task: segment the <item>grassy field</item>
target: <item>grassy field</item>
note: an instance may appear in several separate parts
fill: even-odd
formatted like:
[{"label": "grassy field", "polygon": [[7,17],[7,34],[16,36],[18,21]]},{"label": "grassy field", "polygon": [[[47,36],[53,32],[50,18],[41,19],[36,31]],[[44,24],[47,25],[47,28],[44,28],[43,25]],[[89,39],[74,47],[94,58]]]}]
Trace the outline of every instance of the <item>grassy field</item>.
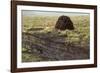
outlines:
[{"label": "grassy field", "polygon": [[[75,29],[71,31],[70,30],[60,31],[58,32],[61,32],[56,34],[65,36],[67,37],[64,37],[66,42],[72,44],[72,45],[76,45],[80,47],[83,47],[85,49],[89,49],[89,43],[90,33],[89,29],[90,31],[89,25],[90,21],[89,20],[89,15],[79,15],[74,16],[69,16],[71,19],[74,25]],[[32,34],[31,33],[37,32],[35,33],[40,33],[47,34],[47,35],[52,32],[55,33],[54,31],[55,27],[54,29],[57,20],[59,16],[23,16],[22,19],[23,23],[22,24],[22,32],[28,33]],[[22,62],[27,62],[42,61],[46,61],[50,60],[50,59],[43,57],[42,57],[39,55],[34,53],[30,53],[28,52],[28,48],[26,48],[22,46]],[[33,39],[32,40],[33,43],[37,43],[38,45],[38,41],[37,41]],[[34,30],[37,28],[41,28],[43,29]],[[88,54],[89,56],[89,51]]]}]

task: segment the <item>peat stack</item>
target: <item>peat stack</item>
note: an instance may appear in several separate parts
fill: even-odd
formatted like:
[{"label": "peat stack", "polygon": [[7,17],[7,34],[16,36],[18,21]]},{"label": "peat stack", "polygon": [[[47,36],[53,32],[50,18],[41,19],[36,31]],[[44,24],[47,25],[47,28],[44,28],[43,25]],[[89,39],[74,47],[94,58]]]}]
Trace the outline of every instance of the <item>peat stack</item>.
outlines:
[{"label": "peat stack", "polygon": [[56,29],[61,30],[66,30],[66,29],[70,30],[74,30],[73,22],[71,21],[70,17],[66,16],[62,15],[64,16],[60,16],[57,21],[55,27]]}]

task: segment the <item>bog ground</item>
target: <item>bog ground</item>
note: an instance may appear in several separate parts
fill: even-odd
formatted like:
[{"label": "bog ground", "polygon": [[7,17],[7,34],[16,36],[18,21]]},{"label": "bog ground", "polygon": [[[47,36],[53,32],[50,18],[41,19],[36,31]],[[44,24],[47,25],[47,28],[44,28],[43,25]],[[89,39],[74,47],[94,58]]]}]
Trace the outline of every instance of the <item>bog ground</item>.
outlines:
[{"label": "bog ground", "polygon": [[69,16],[72,21],[75,28],[74,30],[67,30],[67,29],[63,31],[55,31],[55,25],[59,16],[45,16],[35,15],[33,16],[23,16],[22,21],[23,21],[22,28],[22,61],[25,62],[43,61],[49,61],[64,60],[68,60],[85,59],[89,59],[89,37],[90,39],[89,30],[89,15],[83,15]]}]

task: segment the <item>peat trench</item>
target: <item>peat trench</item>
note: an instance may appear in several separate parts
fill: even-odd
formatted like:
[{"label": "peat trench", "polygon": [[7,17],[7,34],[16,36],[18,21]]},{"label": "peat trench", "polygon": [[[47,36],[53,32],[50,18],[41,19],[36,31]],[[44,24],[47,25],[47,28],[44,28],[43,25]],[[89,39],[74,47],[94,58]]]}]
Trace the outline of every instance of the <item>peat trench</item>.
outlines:
[{"label": "peat trench", "polygon": [[[36,33],[30,34],[32,33],[27,33],[23,32],[22,35],[22,46],[23,48],[27,48],[28,49],[27,53],[28,52],[32,54],[33,53],[38,55],[42,57],[45,57],[51,60],[70,60],[85,59],[89,59],[89,49],[83,49],[85,48],[80,46],[74,45],[71,43],[65,42],[65,37],[54,35],[51,33],[48,34],[44,33]],[[88,46],[87,48],[89,48]]]}]

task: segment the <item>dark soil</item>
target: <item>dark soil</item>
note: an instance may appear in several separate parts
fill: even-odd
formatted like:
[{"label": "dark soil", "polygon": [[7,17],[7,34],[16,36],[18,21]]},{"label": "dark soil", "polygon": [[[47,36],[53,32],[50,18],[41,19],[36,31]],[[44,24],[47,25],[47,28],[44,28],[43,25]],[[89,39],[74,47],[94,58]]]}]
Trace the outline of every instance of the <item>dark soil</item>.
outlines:
[{"label": "dark soil", "polygon": [[36,33],[38,32],[31,33],[27,33],[23,32],[22,35],[23,35],[22,38],[22,46],[23,48],[27,48],[27,51],[26,52],[31,54],[35,54],[44,59],[41,60],[43,61],[47,61],[51,60],[49,61],[64,60],[76,60],[85,59],[89,59],[89,46],[85,45],[84,46],[84,47],[78,44],[67,42],[67,40],[65,41],[66,36],[62,36],[57,34],[49,33]]}]

